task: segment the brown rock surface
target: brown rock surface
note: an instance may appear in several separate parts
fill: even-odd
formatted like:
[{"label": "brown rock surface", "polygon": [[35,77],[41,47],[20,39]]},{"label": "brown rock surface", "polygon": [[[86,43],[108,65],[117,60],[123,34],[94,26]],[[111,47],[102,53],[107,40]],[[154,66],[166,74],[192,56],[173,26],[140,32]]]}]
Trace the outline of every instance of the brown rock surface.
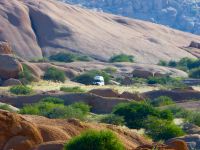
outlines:
[{"label": "brown rock surface", "polygon": [[5,81],[4,81],[2,86],[11,86],[18,85],[22,85],[21,81],[16,79],[11,78],[9,79]]},{"label": "brown rock surface", "polygon": [[21,63],[19,63],[16,59],[9,55],[0,55],[0,78],[4,79],[17,78],[18,78],[18,74],[23,70],[22,67]]},{"label": "brown rock surface", "polygon": [[0,149],[3,150],[7,150],[11,149],[18,150],[27,150],[34,146],[43,142],[41,135],[38,130],[36,126],[32,123],[29,122],[19,115],[0,110]]},{"label": "brown rock surface", "polygon": [[136,56],[136,61],[144,63],[156,63],[160,60],[176,60],[183,57],[190,57],[194,58],[194,56],[180,47],[186,47],[192,41],[200,41],[200,37],[195,35],[175,30],[159,25],[142,21],[135,20],[113,15],[91,11],[52,0],[14,0],[10,1],[6,0],[1,0],[0,7],[0,40],[4,41],[8,41],[16,54],[26,59],[31,59],[40,58],[43,56],[48,56],[56,52],[63,51],[69,51],[88,55],[99,60],[107,60],[114,54],[124,53]]},{"label": "brown rock surface", "polygon": [[0,54],[12,54],[12,49],[10,45],[6,42],[1,42],[0,40]]}]

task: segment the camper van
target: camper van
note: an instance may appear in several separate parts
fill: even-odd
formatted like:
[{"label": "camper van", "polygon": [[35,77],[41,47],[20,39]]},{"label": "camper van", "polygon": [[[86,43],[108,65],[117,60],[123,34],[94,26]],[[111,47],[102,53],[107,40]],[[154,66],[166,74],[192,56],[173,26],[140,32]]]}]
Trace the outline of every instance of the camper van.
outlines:
[{"label": "camper van", "polygon": [[96,76],[95,75],[93,84],[96,85],[102,86],[105,85],[104,78],[103,76]]}]

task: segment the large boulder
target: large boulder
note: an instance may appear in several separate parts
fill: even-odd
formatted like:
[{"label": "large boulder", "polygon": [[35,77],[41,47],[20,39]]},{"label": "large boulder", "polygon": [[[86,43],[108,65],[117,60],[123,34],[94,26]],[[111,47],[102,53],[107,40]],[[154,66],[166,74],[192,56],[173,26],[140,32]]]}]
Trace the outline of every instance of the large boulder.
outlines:
[{"label": "large boulder", "polygon": [[23,70],[21,63],[11,56],[9,55],[0,55],[0,78],[5,79],[3,80],[13,78],[18,78],[19,73]]},{"label": "large boulder", "polygon": [[0,142],[0,149],[3,150],[11,150],[9,149],[18,150],[28,150],[36,145],[37,145],[43,142],[43,140],[41,135],[37,128],[34,124],[29,122],[19,115],[0,110]]},{"label": "large boulder", "polygon": [[181,137],[179,137],[171,139],[165,143],[169,144],[175,142],[173,141],[181,140],[186,142],[188,146],[189,149],[192,150],[194,149],[199,150],[200,148],[200,135],[198,134],[190,134],[192,135],[188,135]]},{"label": "large boulder", "polygon": [[200,42],[198,42],[192,41],[189,46],[190,47],[200,49]]},{"label": "large boulder", "polygon": [[5,81],[4,81],[2,86],[11,86],[18,85],[22,85],[21,81],[17,79],[9,78],[11,79],[9,79]]},{"label": "large boulder", "polygon": [[10,45],[6,42],[1,42],[0,40],[0,54],[12,54],[12,49]]}]

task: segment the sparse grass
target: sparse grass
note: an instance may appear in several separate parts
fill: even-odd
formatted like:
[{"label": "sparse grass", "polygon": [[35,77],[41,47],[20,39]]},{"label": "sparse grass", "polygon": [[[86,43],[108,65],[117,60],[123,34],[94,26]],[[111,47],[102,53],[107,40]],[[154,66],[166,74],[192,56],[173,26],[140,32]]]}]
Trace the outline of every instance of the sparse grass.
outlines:
[{"label": "sparse grass", "polygon": [[60,91],[63,91],[69,93],[83,93],[86,91],[82,89],[81,88],[77,86],[75,87],[62,87],[61,86]]}]

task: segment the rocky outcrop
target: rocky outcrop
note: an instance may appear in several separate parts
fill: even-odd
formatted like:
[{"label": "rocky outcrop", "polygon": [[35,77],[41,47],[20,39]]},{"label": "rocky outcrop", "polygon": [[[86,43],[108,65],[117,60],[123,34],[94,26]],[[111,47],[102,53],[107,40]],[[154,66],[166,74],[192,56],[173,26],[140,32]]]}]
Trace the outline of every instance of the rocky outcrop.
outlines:
[{"label": "rocky outcrop", "polygon": [[85,0],[60,0],[63,1],[68,2],[74,4],[79,4],[85,7],[90,8],[97,9],[97,10],[125,16],[144,20],[172,27],[180,30],[189,32],[197,34],[200,34],[200,21],[199,17],[200,7],[200,1],[198,0],[195,1],[191,0],[141,0],[106,0],[95,0],[91,1]]},{"label": "rocky outcrop", "polygon": [[21,63],[11,56],[9,55],[0,55],[0,78],[5,80],[7,79],[14,78],[18,78],[19,73],[23,70]]},{"label": "rocky outcrop", "polygon": [[11,86],[18,85],[22,85],[21,81],[17,79],[9,78],[11,79],[9,79],[5,81],[4,81],[2,86]]},{"label": "rocky outcrop", "polygon": [[[200,41],[200,37],[190,34],[181,32],[162,26],[142,21],[134,20],[119,16],[102,13],[98,13],[67,4],[62,3],[55,0],[14,0],[10,1],[6,0],[1,0],[0,7],[0,41],[8,41],[12,48],[14,53],[15,54],[27,60],[38,59],[60,52],[68,52],[79,53],[90,56],[92,58],[103,61],[107,61],[112,55],[123,53],[135,56],[135,60],[138,62],[147,63],[156,63],[160,60],[177,60],[183,57],[189,57],[194,58],[196,57],[180,47],[188,46],[191,41]],[[128,0],[118,2],[114,1],[104,1],[111,6],[115,6],[118,3],[127,3]],[[148,8],[149,1],[138,1],[140,10],[140,3],[143,2],[143,6]],[[156,8],[160,8],[159,2],[156,2]]]},{"label": "rocky outcrop", "polygon": [[9,149],[17,150],[62,150],[65,143],[72,138],[87,130],[105,130],[109,129],[115,133],[125,146],[127,150],[131,150],[141,145],[146,144],[151,144],[151,141],[148,140],[129,129],[124,128],[111,125],[92,123],[81,122],[78,120],[73,119],[67,120],[63,119],[48,119],[44,117],[26,115],[24,116],[16,114],[3,111],[0,111],[0,150],[11,150]]},{"label": "rocky outcrop", "polygon": [[0,130],[1,128],[0,135],[0,149],[3,150],[7,150],[11,149],[18,150],[28,150],[34,146],[42,143],[43,141],[42,137],[36,126],[32,123],[29,122],[19,115],[3,111],[0,110]]},{"label": "rocky outcrop", "polygon": [[12,54],[12,49],[10,45],[6,42],[1,42],[0,40],[0,54]]},{"label": "rocky outcrop", "polygon": [[200,49],[200,42],[198,42],[192,41],[189,46],[190,47]]}]

